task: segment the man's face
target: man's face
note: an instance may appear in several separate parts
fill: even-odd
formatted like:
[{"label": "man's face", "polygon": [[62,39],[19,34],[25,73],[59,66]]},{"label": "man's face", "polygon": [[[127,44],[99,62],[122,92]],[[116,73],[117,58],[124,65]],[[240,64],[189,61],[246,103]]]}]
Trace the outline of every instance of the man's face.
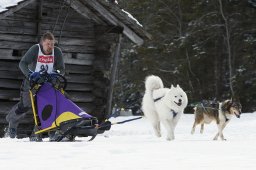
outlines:
[{"label": "man's face", "polygon": [[47,54],[51,54],[53,50],[54,46],[54,40],[52,40],[46,39],[42,41],[43,51]]}]

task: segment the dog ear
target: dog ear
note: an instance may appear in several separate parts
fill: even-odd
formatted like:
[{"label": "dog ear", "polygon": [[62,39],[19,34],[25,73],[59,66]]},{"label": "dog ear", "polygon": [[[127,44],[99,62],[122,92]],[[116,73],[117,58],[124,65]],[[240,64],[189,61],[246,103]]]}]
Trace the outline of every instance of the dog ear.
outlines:
[{"label": "dog ear", "polygon": [[172,83],[171,88],[174,88],[173,84]]},{"label": "dog ear", "polygon": [[231,100],[227,100],[222,103],[222,108],[221,106],[222,111],[228,111],[230,108],[232,104]]},{"label": "dog ear", "polygon": [[179,84],[177,84],[177,88],[180,88]]}]

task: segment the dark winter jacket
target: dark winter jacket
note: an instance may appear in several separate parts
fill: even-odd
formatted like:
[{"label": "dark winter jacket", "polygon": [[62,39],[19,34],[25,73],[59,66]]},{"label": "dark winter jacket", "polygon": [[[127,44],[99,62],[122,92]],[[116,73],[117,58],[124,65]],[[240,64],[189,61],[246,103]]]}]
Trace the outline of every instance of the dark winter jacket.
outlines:
[{"label": "dark winter jacket", "polygon": [[[35,70],[37,62],[38,54],[39,50],[39,46],[36,44],[30,48],[22,58],[19,64],[19,67],[21,71],[22,71],[26,78],[23,83],[22,88],[23,91],[28,91],[30,87],[29,86],[28,78],[29,74],[29,69],[33,71]],[[55,70],[59,70],[60,72],[60,74],[64,75],[65,71],[65,67],[61,50],[57,47],[54,47],[54,64],[53,69]],[[40,44],[40,48],[43,49],[41,45]]]}]

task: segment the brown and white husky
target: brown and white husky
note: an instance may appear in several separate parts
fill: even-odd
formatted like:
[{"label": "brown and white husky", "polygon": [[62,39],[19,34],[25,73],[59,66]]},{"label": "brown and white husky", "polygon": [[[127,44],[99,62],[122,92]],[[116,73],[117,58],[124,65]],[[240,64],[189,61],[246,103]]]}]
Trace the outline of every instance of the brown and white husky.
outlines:
[{"label": "brown and white husky", "polygon": [[208,105],[199,104],[194,108],[195,120],[192,129],[191,134],[194,134],[196,125],[201,124],[200,134],[201,133],[203,133],[204,128],[204,124],[209,124],[213,121],[215,121],[218,127],[218,132],[213,139],[213,140],[217,140],[219,136],[221,140],[226,140],[223,134],[223,130],[230,121],[234,114],[237,118],[240,118],[241,110],[242,106],[241,106],[240,102],[236,102],[232,100],[225,100],[225,101],[218,104],[220,108],[214,108]]}]

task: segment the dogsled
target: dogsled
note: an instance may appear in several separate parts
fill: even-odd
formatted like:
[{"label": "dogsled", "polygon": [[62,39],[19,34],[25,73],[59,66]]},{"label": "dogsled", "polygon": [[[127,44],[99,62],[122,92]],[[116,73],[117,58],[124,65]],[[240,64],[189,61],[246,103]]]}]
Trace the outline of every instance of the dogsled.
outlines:
[{"label": "dogsled", "polygon": [[58,132],[58,135],[51,141],[60,141],[64,138],[68,136],[69,140],[74,140],[75,137],[91,137],[90,142],[99,134],[101,134],[110,129],[112,124],[121,124],[142,118],[140,117],[113,123],[108,120],[111,117],[115,117],[119,115],[113,115],[109,116],[107,120],[99,124],[97,118],[90,115],[80,108],[67,97],[65,93],[65,90],[67,86],[67,81],[65,77],[58,73],[54,73],[48,74],[46,70],[40,70],[40,77],[36,79],[30,80],[30,95],[35,125],[35,129],[34,134],[39,135],[48,132]]},{"label": "dogsled", "polygon": [[105,130],[109,130],[111,126],[111,122],[106,121],[99,125],[97,118],[90,115],[80,108],[74,103],[66,97],[65,93],[65,89],[67,85],[67,81],[65,77],[57,73],[48,74],[44,69],[40,73],[40,77],[34,80],[30,80],[30,95],[35,125],[35,134],[38,135],[48,132],[53,131],[58,131],[59,136],[55,138],[54,141],[61,141],[64,137],[68,136],[74,139],[76,136],[81,137],[91,137],[90,141],[95,138],[97,134],[102,134]]}]

